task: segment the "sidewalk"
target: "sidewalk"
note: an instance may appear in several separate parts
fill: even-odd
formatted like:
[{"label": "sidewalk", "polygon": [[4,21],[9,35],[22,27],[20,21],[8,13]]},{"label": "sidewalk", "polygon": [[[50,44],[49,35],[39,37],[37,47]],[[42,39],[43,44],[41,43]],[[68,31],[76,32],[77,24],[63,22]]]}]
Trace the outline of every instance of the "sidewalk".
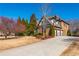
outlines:
[{"label": "sidewalk", "polygon": [[[10,49],[0,52],[0,55],[8,55],[11,56],[9,55],[16,56],[57,56],[61,54],[64,50],[68,48],[68,47],[72,42],[73,41],[68,41],[66,40],[71,38],[71,37],[67,37],[66,36],[62,37],[57,37],[45,40],[41,41],[40,42],[29,45],[16,48]],[[72,37],[72,38],[73,38],[74,37]]]}]

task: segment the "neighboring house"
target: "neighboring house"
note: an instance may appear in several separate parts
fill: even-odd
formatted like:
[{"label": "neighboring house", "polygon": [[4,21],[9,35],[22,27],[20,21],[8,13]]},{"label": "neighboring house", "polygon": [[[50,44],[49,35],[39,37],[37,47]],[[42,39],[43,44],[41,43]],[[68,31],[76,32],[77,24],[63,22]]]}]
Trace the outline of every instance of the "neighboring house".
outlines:
[{"label": "neighboring house", "polygon": [[75,36],[78,36],[79,38],[79,27],[78,29],[77,27]]},{"label": "neighboring house", "polygon": [[71,35],[75,36],[79,36],[79,28],[77,27],[73,32],[73,34]]},{"label": "neighboring house", "polygon": [[60,36],[65,35],[66,37],[67,33],[67,32],[69,28],[69,24],[62,20],[57,16],[51,16],[49,17],[43,16],[40,21],[38,25],[38,32],[41,33],[45,36],[49,36],[50,27],[48,26],[52,25],[55,29],[55,36]]}]

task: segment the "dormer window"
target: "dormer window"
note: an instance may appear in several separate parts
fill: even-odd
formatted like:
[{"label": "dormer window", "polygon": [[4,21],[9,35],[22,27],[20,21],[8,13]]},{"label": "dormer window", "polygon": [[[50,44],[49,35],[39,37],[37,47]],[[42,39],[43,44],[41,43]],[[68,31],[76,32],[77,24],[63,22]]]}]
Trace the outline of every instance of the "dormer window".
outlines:
[{"label": "dormer window", "polygon": [[53,22],[55,21],[51,20],[52,23],[55,23]]},{"label": "dormer window", "polygon": [[59,24],[57,21],[56,24]]}]

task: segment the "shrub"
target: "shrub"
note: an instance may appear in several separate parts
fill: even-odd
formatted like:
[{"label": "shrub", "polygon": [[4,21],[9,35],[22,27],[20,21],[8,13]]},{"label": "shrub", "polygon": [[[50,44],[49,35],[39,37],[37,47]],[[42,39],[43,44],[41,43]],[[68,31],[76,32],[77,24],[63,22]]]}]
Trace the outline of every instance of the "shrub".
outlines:
[{"label": "shrub", "polygon": [[50,28],[49,35],[53,37],[55,36],[55,30],[53,26],[50,26]]},{"label": "shrub", "polygon": [[69,30],[68,29],[67,36],[71,36],[71,31]]},{"label": "shrub", "polygon": [[24,36],[24,33],[17,33],[14,35],[19,36]]}]

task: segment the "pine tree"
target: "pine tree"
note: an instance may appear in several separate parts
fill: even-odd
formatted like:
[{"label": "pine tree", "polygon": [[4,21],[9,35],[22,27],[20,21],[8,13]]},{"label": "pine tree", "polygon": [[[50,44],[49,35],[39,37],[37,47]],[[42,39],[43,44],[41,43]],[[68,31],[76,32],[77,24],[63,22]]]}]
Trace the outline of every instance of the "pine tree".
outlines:
[{"label": "pine tree", "polygon": [[30,24],[33,24],[31,25],[36,26],[36,21],[37,23],[35,14],[32,14],[31,18],[30,19]]},{"label": "pine tree", "polygon": [[25,33],[27,29],[26,28],[26,22],[24,18],[22,18],[21,24],[25,26],[25,30],[24,33]]},{"label": "pine tree", "polygon": [[29,26],[27,18],[25,22],[26,24],[26,28],[28,28],[28,24]]},{"label": "pine tree", "polygon": [[67,35],[70,36],[71,36],[71,34],[70,30],[68,30]]},{"label": "pine tree", "polygon": [[25,34],[28,35],[29,29],[29,24],[27,19],[26,18],[25,23],[26,29]]},{"label": "pine tree", "polygon": [[26,25],[26,23],[23,17],[21,23],[21,24]]},{"label": "pine tree", "polygon": [[[25,21],[23,17],[22,22],[20,17],[19,15],[17,22],[18,27],[19,26],[23,26],[25,28],[21,28],[23,29],[26,28],[25,23]],[[22,32],[16,33],[16,35],[23,36],[24,36],[24,33],[26,29]],[[20,29],[19,28],[19,30],[20,30]]]},{"label": "pine tree", "polygon": [[17,22],[18,25],[22,24],[21,23],[21,19],[19,15]]},{"label": "pine tree", "polygon": [[36,27],[37,21],[35,14],[32,14],[31,18],[30,19],[30,28],[29,29],[32,34],[34,34],[34,31]]}]

